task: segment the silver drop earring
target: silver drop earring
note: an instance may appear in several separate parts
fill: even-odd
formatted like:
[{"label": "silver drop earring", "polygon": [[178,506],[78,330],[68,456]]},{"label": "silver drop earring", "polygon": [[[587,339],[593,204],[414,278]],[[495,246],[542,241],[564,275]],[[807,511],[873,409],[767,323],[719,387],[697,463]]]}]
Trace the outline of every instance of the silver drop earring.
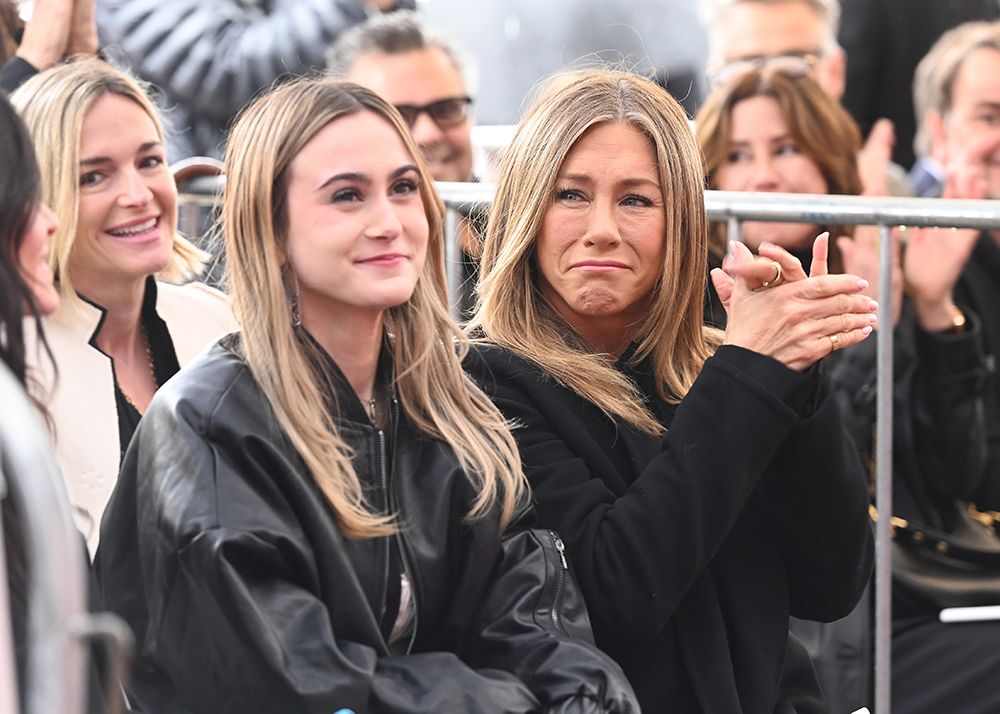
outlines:
[{"label": "silver drop earring", "polygon": [[288,281],[287,276],[285,282],[286,292],[288,296],[292,322],[293,327],[300,327],[302,323],[299,305],[299,288],[297,276],[294,272],[289,269],[288,272],[291,276],[291,286]]}]

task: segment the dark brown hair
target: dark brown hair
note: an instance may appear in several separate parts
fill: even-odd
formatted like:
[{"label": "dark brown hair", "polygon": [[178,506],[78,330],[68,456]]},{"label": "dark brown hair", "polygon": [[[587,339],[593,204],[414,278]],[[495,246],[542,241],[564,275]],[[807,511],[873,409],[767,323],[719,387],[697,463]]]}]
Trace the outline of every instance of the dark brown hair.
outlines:
[{"label": "dark brown hair", "polygon": [[[706,177],[709,188],[716,188],[715,173],[727,159],[732,129],[732,111],[739,102],[758,96],[770,97],[777,102],[791,137],[799,147],[817,166],[827,184],[829,194],[858,195],[863,191],[857,160],[861,139],[856,123],[837,101],[831,97],[808,75],[798,76],[765,68],[748,70],[712,90],[696,117],[696,134],[704,156]],[[717,223],[710,228],[710,251],[720,259],[726,252],[725,226]],[[839,255],[835,255],[835,243],[831,241],[831,270],[840,265]],[[842,235],[851,231],[838,227],[837,232]]]}]

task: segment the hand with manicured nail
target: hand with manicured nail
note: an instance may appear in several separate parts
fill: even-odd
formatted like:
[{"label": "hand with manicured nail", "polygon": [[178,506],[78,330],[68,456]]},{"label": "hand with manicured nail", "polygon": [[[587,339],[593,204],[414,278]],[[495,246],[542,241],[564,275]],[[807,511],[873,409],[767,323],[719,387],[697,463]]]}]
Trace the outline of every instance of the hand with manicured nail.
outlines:
[{"label": "hand with manicured nail", "polygon": [[[723,267],[712,271],[711,278],[728,314],[725,342],[773,357],[792,369],[804,370],[832,351],[858,343],[868,337],[877,323],[877,303],[863,293],[869,283],[855,275],[827,275],[828,234],[823,234],[814,241],[812,270],[807,276],[796,258],[778,246],[762,243],[759,258],[741,243],[734,243]],[[774,277],[774,262],[781,264],[784,281],[775,287],[763,289],[762,284]]]}]

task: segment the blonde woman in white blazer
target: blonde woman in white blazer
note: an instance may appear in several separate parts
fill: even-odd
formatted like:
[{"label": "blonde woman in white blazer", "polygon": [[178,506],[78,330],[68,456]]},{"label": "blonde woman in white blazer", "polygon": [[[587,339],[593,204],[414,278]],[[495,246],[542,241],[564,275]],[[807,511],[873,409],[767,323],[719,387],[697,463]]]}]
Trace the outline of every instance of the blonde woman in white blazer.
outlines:
[{"label": "blonde woman in white blazer", "polygon": [[154,392],[184,364],[236,325],[224,294],[198,283],[183,284],[200,273],[206,255],[176,233],[177,192],[167,164],[163,131],[155,109],[137,80],[99,60],[89,59],[58,66],[27,81],[12,97],[32,135],[41,168],[44,200],[60,218],[49,256],[61,297],[60,310],[43,320],[55,365],[42,358],[34,361],[34,375],[52,419],[59,458],[76,518],[92,556],[98,546],[101,517],[116,481],[122,455]]}]

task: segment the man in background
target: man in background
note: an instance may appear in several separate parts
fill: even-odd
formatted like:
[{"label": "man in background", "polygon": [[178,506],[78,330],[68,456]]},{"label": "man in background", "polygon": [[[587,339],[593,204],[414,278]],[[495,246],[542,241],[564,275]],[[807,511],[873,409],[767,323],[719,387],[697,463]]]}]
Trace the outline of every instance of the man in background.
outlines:
[{"label": "man in background", "polygon": [[868,132],[879,117],[889,118],[893,123],[896,135],[893,156],[895,162],[905,167],[912,167],[915,159],[913,141],[916,130],[912,89],[916,65],[944,32],[963,23],[976,20],[994,20],[1000,18],[1000,4],[995,0],[841,0],[842,16],[838,38],[848,57],[844,105],[857,121],[863,132]]},{"label": "man in background", "polygon": [[[794,61],[799,61],[802,73],[810,73],[831,96],[839,100],[844,95],[848,57],[836,41],[841,12],[838,0],[699,0],[702,17],[707,29],[709,46],[708,69],[712,84],[719,83],[748,65],[760,65],[780,57],[784,67],[791,67]],[[875,123],[859,155],[859,167],[866,195],[911,195],[905,172],[890,162],[895,138],[891,121],[881,120]]]}]

